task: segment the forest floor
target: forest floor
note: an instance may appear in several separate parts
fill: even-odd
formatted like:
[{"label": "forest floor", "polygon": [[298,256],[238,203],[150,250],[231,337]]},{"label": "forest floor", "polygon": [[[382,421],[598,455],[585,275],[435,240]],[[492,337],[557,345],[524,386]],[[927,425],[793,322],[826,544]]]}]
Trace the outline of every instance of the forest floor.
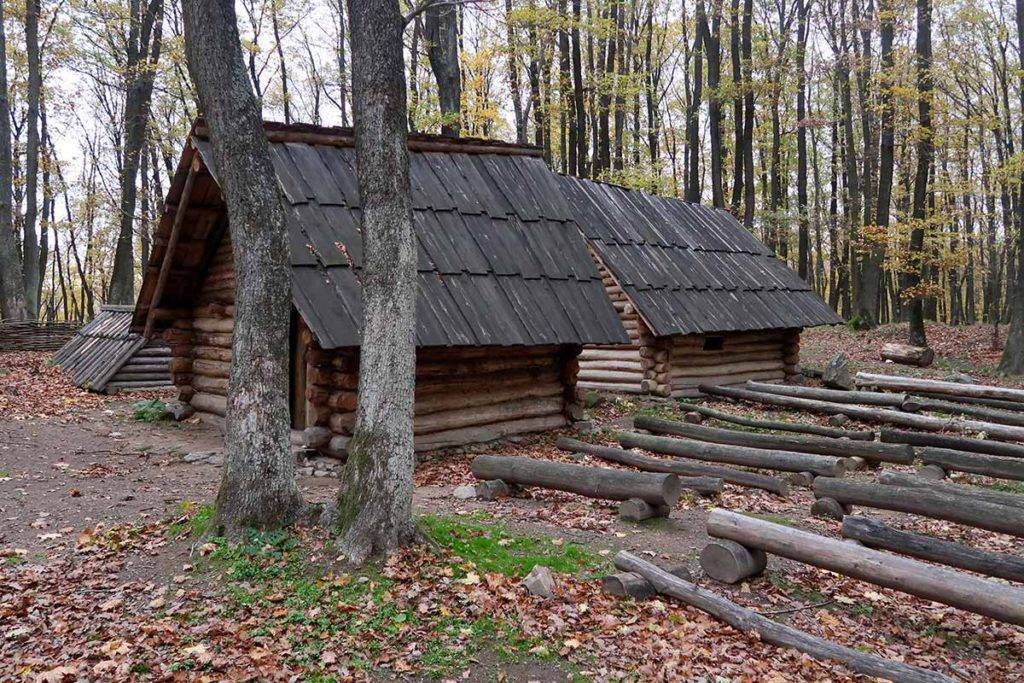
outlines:
[{"label": "forest floor", "polygon": [[[805,681],[856,679],[846,668],[765,644],[670,599],[616,600],[600,592],[600,581],[617,549],[628,549],[659,562],[686,563],[698,582],[764,614],[849,646],[944,672],[956,680],[1024,681],[1024,629],[774,557],[763,575],[729,588],[708,580],[698,567],[707,512],[717,505],[837,537],[840,524],[810,517],[811,491],[798,488],[786,499],[730,486],[717,502],[685,496],[667,519],[635,524],[618,521],[614,504],[540,489],[499,501],[457,500],[453,488],[472,482],[469,451],[428,456],[416,469],[416,513],[426,542],[369,569],[351,570],[321,528],[262,535],[236,546],[205,534],[219,477],[218,465],[189,461],[188,454],[223,450],[218,431],[201,423],[146,422],[136,419],[131,397],[104,398],[76,389],[38,353],[0,354],[0,680],[328,680],[405,678],[466,680],[671,679]],[[990,351],[991,328],[954,329],[934,326],[928,332],[940,360],[920,375],[942,378],[953,369],[992,381],[999,351]],[[894,370],[876,361],[881,344],[900,335],[894,327],[861,334],[834,328],[807,332],[802,346],[805,364],[821,366],[838,350],[846,351],[857,369]],[[637,414],[681,415],[685,408],[668,401],[612,397],[591,410],[598,431],[584,438],[611,444],[613,431]],[[902,529],[933,533],[978,547],[1024,555],[1024,541],[934,520],[876,513]],[[487,446],[487,452],[592,462],[554,449],[555,433]],[[538,562],[557,572],[554,597],[532,597],[520,580]],[[300,483],[309,500],[324,500],[335,494],[337,479],[303,478]],[[737,412],[820,423],[819,417],[716,404]],[[972,483],[996,485],[975,476]]]}]

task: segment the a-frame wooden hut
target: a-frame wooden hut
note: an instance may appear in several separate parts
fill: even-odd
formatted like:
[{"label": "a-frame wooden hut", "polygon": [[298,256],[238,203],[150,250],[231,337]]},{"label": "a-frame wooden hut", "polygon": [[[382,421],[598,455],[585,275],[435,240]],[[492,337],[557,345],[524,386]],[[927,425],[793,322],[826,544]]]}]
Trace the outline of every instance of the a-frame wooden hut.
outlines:
[{"label": "a-frame wooden hut", "polygon": [[726,385],[753,380],[793,380],[799,377],[799,341],[802,328],[843,322],[841,318],[791,269],[745,229],[730,213],[604,183],[560,176],[563,193],[577,213],[577,222],[585,235],[608,292],[630,336],[630,344],[588,346],[581,355],[580,388],[682,397],[697,396],[700,383]]},{"label": "a-frame wooden hut", "polygon": [[[548,170],[536,148],[484,141],[413,135],[409,143],[415,227],[419,246],[417,321],[416,447],[420,450],[482,441],[565,425],[574,393],[579,353],[584,344],[624,343],[628,341],[553,173]],[[292,427],[326,426],[343,438],[353,428],[362,312],[359,281],[363,257],[359,223],[360,207],[351,130],[295,125],[266,124],[271,151],[287,214],[293,279],[292,368]],[[203,414],[221,415],[225,412],[234,312],[234,278],[228,221],[205,128],[199,122],[191,134],[174,177],[135,312],[135,330],[164,334],[173,345],[172,371],[181,398]]]}]

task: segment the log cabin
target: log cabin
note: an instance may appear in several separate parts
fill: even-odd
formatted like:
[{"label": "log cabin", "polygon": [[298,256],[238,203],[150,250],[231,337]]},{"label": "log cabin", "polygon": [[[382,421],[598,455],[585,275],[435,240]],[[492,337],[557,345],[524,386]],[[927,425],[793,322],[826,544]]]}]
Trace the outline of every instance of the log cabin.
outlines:
[{"label": "log cabin", "polygon": [[799,336],[804,327],[839,323],[843,321],[802,279],[727,212],[599,182],[559,176],[564,195],[576,211],[576,221],[585,236],[608,293],[631,339],[628,344],[588,345],[580,356],[579,389],[650,394],[665,397],[694,397],[700,384],[730,385],[752,380],[799,380]]},{"label": "log cabin", "polygon": [[[414,439],[418,450],[455,446],[565,426],[572,412],[579,352],[584,344],[621,344],[629,341],[557,183],[537,148],[480,140],[411,135],[409,139],[413,212],[418,251],[417,354]],[[266,123],[266,131],[286,213],[292,275],[291,384],[290,395],[292,428],[326,427],[334,434],[332,450],[341,450],[355,423],[362,313],[359,281],[363,260],[358,186],[352,129]],[[163,335],[172,346],[171,372],[181,400],[214,421],[225,413],[231,358],[235,286],[230,227],[206,129],[199,121],[191,131],[169,191],[134,314],[133,327],[146,336]]]}]

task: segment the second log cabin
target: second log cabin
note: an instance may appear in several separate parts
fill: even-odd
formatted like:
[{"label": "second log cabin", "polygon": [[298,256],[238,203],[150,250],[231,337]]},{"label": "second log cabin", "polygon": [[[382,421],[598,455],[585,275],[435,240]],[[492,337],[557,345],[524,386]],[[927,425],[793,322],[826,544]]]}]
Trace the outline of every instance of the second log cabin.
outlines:
[{"label": "second log cabin", "polygon": [[[418,450],[460,445],[565,426],[572,411],[579,352],[584,344],[621,344],[629,341],[553,174],[546,168],[539,149],[480,140],[409,136],[413,212],[418,251],[417,350],[414,441]],[[293,290],[291,412],[292,428],[327,427],[336,435],[331,442],[342,445],[354,426],[362,317],[360,278],[363,261],[359,198],[352,130],[267,123],[266,130],[287,216]],[[230,227],[206,130],[198,122],[190,135],[171,186],[135,312],[134,327],[148,335],[163,334],[172,345],[172,371],[181,399],[206,416],[224,416],[231,361],[235,284]]]},{"label": "second log cabin", "polygon": [[678,397],[697,397],[699,384],[730,385],[752,380],[794,380],[799,378],[799,341],[802,328],[843,322],[841,318],[793,271],[727,212],[609,184],[560,176],[563,193],[574,208],[610,298],[630,336],[630,343],[587,346],[580,357],[579,388]]}]

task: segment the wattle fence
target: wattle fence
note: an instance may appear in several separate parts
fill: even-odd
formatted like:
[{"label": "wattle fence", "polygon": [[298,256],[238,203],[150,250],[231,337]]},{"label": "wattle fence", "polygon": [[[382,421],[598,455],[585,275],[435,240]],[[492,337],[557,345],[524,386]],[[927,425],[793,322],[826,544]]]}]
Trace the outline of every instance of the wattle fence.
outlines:
[{"label": "wattle fence", "polygon": [[25,320],[0,320],[0,351],[54,351],[60,348],[73,337],[81,326],[82,322],[74,321],[46,322]]}]

